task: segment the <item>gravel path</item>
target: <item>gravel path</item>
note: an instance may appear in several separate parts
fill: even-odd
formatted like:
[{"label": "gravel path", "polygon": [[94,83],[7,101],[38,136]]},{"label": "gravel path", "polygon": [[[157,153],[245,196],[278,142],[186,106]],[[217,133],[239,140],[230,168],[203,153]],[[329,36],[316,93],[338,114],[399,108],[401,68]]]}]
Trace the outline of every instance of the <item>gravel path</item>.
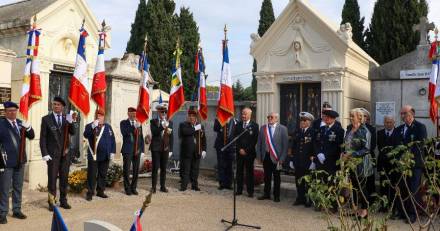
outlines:
[{"label": "gravel path", "polygon": [[[198,230],[202,231],[213,230],[223,230],[227,227],[219,221],[223,218],[227,220],[232,219],[232,191],[217,191],[216,182],[206,179],[202,179],[200,184],[202,191],[198,192],[191,191],[179,192],[178,188],[177,177],[171,175],[168,180],[170,193],[166,194],[159,192],[154,194],[151,206],[147,209],[142,218],[143,230]],[[326,223],[321,214],[305,208],[291,206],[294,196],[286,196],[293,193],[293,185],[283,183],[284,193],[281,203],[275,203],[271,201],[259,201],[254,198],[249,198],[245,196],[239,196],[237,202],[237,210],[239,222],[248,224],[261,225],[263,230],[272,230],[276,231],[287,230],[292,231],[325,230]],[[69,201],[74,209],[68,210],[60,209],[70,231],[83,230],[83,222],[89,220],[96,219],[109,222],[119,227],[123,230],[129,230],[133,219],[134,211],[140,207],[143,201],[143,196],[127,196],[122,193],[122,189],[116,190],[110,189],[106,192],[110,198],[104,199],[94,197],[92,203],[78,196],[70,196]],[[47,209],[47,194],[33,191],[26,191],[24,197],[24,204],[23,211],[29,218],[23,221],[15,219],[9,216],[7,225],[0,225],[0,230],[15,231],[32,230],[30,231],[50,230],[52,215]],[[408,226],[402,222],[393,221],[389,230],[397,230],[401,231],[410,230]],[[150,179],[140,179],[141,189],[138,190],[141,195],[146,195],[146,190],[150,185]],[[262,189],[261,185],[256,193],[257,197]],[[236,228],[233,230],[251,230],[246,228]]]}]

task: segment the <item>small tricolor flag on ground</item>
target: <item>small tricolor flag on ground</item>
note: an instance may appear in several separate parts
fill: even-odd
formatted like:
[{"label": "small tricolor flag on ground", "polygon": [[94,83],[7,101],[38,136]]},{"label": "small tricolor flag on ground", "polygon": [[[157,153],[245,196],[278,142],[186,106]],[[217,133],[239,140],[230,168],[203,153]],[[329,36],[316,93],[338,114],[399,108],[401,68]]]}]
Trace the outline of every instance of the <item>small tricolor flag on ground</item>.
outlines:
[{"label": "small tricolor flag on ground", "polygon": [[30,31],[28,31],[28,43],[26,55],[27,55],[26,64],[24,73],[24,77],[21,94],[20,101],[19,111],[23,118],[28,121],[29,111],[32,105],[42,99],[41,87],[40,82],[40,66],[38,58],[39,41],[40,33],[41,35],[40,29],[36,29],[36,20],[34,17],[34,22]]},{"label": "small tricolor flag on ground", "polygon": [[53,215],[52,222],[51,231],[68,231],[68,229],[57,206],[54,206],[53,209]]},{"label": "small tricolor flag on ground", "polygon": [[195,71],[197,75],[198,81],[198,112],[202,120],[206,120],[208,116],[208,110],[206,94],[206,82],[205,67],[204,56],[203,58],[202,48],[199,48],[196,55],[195,66]]},{"label": "small tricolor flag on ground", "polygon": [[135,219],[130,229],[130,231],[142,231],[142,227],[140,219],[141,217],[141,211],[137,211],[135,215]]},{"label": "small tricolor flag on ground", "polygon": [[175,113],[178,112],[185,102],[184,95],[184,89],[182,80],[181,69],[180,58],[182,54],[182,51],[179,46],[179,40],[177,43],[176,49],[174,53],[175,57],[175,64],[172,69],[171,87],[169,100],[168,115],[167,115],[170,121],[171,120]]},{"label": "small tricolor flag on ground", "polygon": [[149,88],[150,76],[148,59],[145,51],[141,54],[139,62],[139,70],[141,73],[141,79],[139,92],[139,96],[137,108],[136,115],[137,120],[141,123],[143,123],[148,120],[149,116],[150,108],[150,93]]},{"label": "small tricolor flag on ground", "polygon": [[229,62],[228,41],[226,37],[226,27],[225,30],[225,40],[223,40],[223,62],[220,83],[220,88],[217,111],[217,119],[223,127],[228,121],[228,120],[234,116],[234,102],[232,86],[232,79]]},{"label": "small tricolor flag on ground", "polygon": [[96,103],[98,108],[105,110],[106,98],[106,85],[105,64],[104,55],[106,36],[105,29],[105,24],[103,21],[103,28],[99,35],[99,44],[98,42],[99,48],[97,58],[94,75],[92,84],[91,97]]},{"label": "small tricolor flag on ground", "polygon": [[77,53],[75,68],[73,76],[71,80],[69,95],[69,99],[72,104],[80,111],[86,116],[87,116],[90,110],[90,95],[88,91],[89,87],[87,75],[86,49],[86,38],[88,35],[87,31],[84,28],[84,23],[80,31],[80,35]]}]

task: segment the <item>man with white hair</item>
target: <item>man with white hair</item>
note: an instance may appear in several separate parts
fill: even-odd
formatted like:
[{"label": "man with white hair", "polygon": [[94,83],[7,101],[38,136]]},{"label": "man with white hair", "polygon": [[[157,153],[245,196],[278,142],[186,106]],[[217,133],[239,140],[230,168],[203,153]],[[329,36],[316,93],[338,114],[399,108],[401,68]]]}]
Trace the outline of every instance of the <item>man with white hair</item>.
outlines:
[{"label": "man with white hair", "polygon": [[257,160],[263,163],[264,173],[264,194],[257,199],[261,200],[270,199],[270,194],[272,182],[272,175],[274,179],[274,187],[273,191],[274,197],[274,202],[280,202],[280,185],[281,181],[280,176],[280,170],[282,169],[282,165],[287,156],[288,144],[288,136],[287,127],[278,123],[279,118],[279,114],[273,112],[268,114],[267,119],[267,124],[262,126],[259,133],[256,151],[257,153]]}]

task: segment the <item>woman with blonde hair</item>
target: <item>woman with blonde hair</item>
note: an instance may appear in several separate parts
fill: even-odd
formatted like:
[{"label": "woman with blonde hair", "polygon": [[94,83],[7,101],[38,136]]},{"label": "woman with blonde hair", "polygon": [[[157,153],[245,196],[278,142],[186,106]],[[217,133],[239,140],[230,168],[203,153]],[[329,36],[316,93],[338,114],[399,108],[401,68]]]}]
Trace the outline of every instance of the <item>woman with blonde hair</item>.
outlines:
[{"label": "woman with blonde hair", "polygon": [[371,175],[371,170],[368,163],[369,159],[366,155],[369,155],[371,134],[362,122],[363,120],[363,114],[361,110],[356,108],[350,111],[350,120],[351,124],[348,128],[344,140],[344,150],[341,155],[344,163],[348,161],[352,158],[358,158],[363,160],[357,165],[356,169],[352,169],[350,172],[350,180],[353,187],[353,202],[357,209],[357,216],[361,218],[367,217],[368,213],[367,209],[368,205],[368,196],[366,188],[366,183],[367,177]]}]

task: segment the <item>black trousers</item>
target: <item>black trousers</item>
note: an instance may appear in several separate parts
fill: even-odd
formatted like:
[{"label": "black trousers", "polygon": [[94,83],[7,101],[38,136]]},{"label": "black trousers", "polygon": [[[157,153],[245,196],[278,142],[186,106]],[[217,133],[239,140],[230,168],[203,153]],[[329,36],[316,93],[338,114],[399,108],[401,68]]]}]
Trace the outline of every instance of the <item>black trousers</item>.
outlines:
[{"label": "black trousers", "polygon": [[[395,173],[391,173],[391,169],[386,169],[384,170],[378,170],[378,172],[383,171],[385,171],[388,175],[390,182],[385,184],[385,183],[388,179],[385,175],[381,175],[380,178],[380,195],[382,196],[386,196],[390,204],[393,201],[396,194],[396,192],[393,188],[392,186],[396,186],[397,182],[399,178],[399,175]],[[395,210],[397,205],[393,205],[393,210]],[[398,198],[397,197],[396,203],[400,203]],[[392,205],[388,204],[387,206],[388,208]]]},{"label": "black trousers", "polygon": [[182,172],[181,187],[182,189],[186,189],[189,182],[191,182],[193,188],[198,186],[198,180],[199,172],[200,160],[201,159],[192,157],[193,158],[182,158],[181,167],[180,171]]},{"label": "black trousers", "polygon": [[[397,204],[397,207],[399,212],[401,216],[404,216],[405,212],[405,210],[410,217],[415,217],[417,212],[418,211],[416,211],[419,206],[416,204],[422,204],[422,200],[420,192],[419,193],[420,187],[422,182],[423,170],[422,168],[414,168],[412,171],[412,176],[410,177],[408,176],[406,180],[406,184],[408,185],[408,190],[405,184],[404,179],[400,182],[399,188],[401,192],[402,198],[408,198],[405,202],[404,200],[404,209],[401,205],[400,200]],[[409,199],[410,194],[414,196],[415,202],[414,201],[415,206],[413,206],[411,199]]]},{"label": "black trousers", "polygon": [[[137,187],[138,175],[139,173],[140,155],[137,155],[136,157],[132,154],[123,154],[123,172],[124,188],[126,192],[131,191],[135,191]],[[131,170],[132,178],[130,182],[130,168]]]},{"label": "black trousers", "polygon": [[274,179],[274,183],[273,192],[274,198],[279,199],[280,197],[280,182],[281,184],[280,172],[277,168],[277,164],[274,164],[270,158],[270,154],[266,153],[263,163],[264,173],[264,195],[269,197],[270,195],[272,183],[272,175]]},{"label": "black trousers", "polygon": [[241,194],[243,190],[244,180],[244,175],[246,171],[246,185],[248,194],[252,194],[253,196],[254,190],[254,157],[244,156],[237,154],[237,177],[236,175],[237,181],[237,193]]},{"label": "black trousers", "polygon": [[158,175],[158,171],[160,168],[160,184],[161,188],[165,187],[166,177],[166,172],[168,161],[169,156],[169,152],[167,151],[153,151],[152,154],[152,188],[156,188]]},{"label": "black trousers", "polygon": [[62,156],[55,157],[51,160],[47,162],[48,170],[47,168],[48,180],[48,192],[56,198],[57,192],[57,187],[56,185],[58,176],[59,178],[60,203],[64,203],[67,202],[67,195],[68,177],[71,160],[69,155],[65,155],[67,156],[61,157]]},{"label": "black trousers", "polygon": [[305,166],[300,166],[302,167],[295,168],[295,180],[297,191],[297,196],[296,201],[302,202],[305,203],[307,198],[306,199],[306,194],[308,190],[307,187],[306,183],[304,179],[301,180],[301,178],[310,173],[305,168]]},{"label": "black trousers", "polygon": [[90,195],[94,195],[95,193],[95,188],[98,193],[102,193],[105,191],[106,183],[106,178],[107,172],[109,165],[109,160],[101,161],[97,161],[90,160],[88,161],[87,178],[87,182],[88,194]]},{"label": "black trousers", "polygon": [[233,164],[234,153],[220,151],[220,147],[218,150],[217,148],[217,168],[219,185],[223,187],[230,187],[232,186]]}]

